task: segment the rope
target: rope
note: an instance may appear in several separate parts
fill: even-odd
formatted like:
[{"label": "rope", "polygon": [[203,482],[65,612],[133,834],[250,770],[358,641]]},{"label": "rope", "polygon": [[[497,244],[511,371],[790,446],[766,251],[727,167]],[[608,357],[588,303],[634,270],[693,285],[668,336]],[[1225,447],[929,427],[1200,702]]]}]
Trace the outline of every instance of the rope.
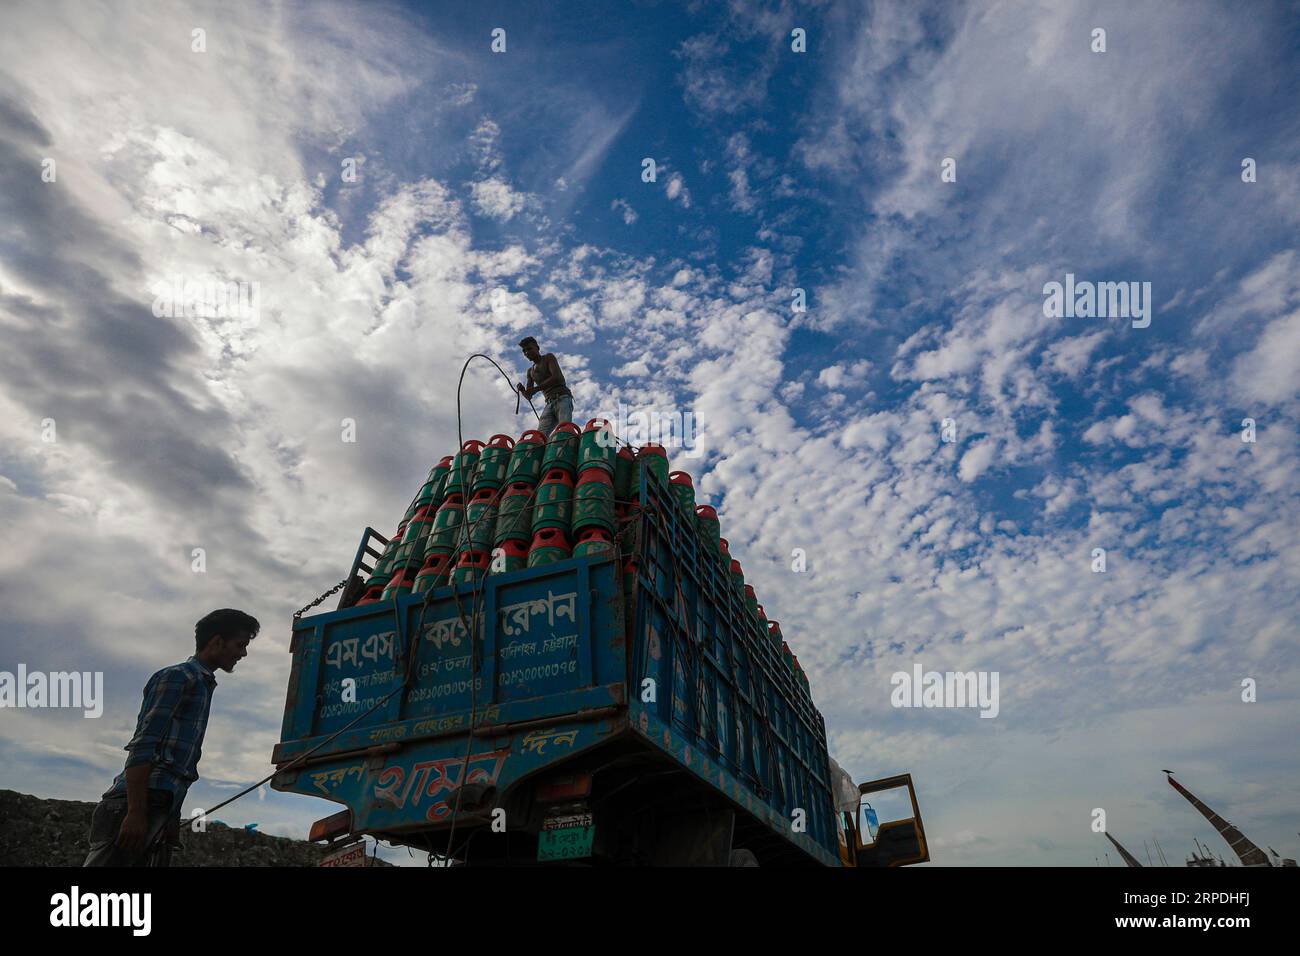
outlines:
[{"label": "rope", "polygon": [[468,357],[462,368],[457,388],[457,409],[458,449],[464,444],[462,429],[460,392],[464,377],[471,361],[476,358],[483,358],[490,362],[502,375],[506,380],[508,387],[516,396],[515,413],[517,415],[520,409],[520,398],[525,397],[538,420],[540,423],[540,416],[532,402],[530,397],[524,396],[515,388],[515,384],[508,375],[494,359],[484,353],[474,353]]}]

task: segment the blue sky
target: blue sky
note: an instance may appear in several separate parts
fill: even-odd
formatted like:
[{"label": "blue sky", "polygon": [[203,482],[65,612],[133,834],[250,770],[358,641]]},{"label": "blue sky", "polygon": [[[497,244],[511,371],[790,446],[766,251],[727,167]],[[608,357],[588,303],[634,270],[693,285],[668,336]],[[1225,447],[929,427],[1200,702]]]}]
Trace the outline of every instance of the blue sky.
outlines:
[{"label": "blue sky", "polygon": [[[485,350],[519,368],[516,340],[533,333],[561,357],[581,417],[618,405],[694,415],[700,456],[682,461],[807,670],[837,758],[858,780],[910,769],[917,777],[937,864],[1091,864],[1100,847],[1089,812],[1106,807],[1113,834],[1184,850],[1207,831],[1160,778],[1165,766],[1259,842],[1295,856],[1299,697],[1296,384],[1300,379],[1300,114],[1296,113],[1300,16],[1286,4],[1151,3],[585,4],[177,4],[147,15],[124,4],[18,4],[0,48],[0,337],[0,511],[13,543],[0,559],[0,668],[104,670],[109,708],[93,725],[58,711],[0,713],[0,787],[92,799],[116,773],[147,675],[184,654],[191,623],[213,606],[243,606],[265,623],[250,659],[222,683],[194,800],[209,803],[262,775],[279,727],[290,613],[341,577],[362,528],[392,526],[431,462],[454,449],[457,422],[449,388],[466,354]],[[891,708],[889,676],[919,662],[927,669],[998,671],[1000,714]],[[153,315],[153,283],[174,276],[260,283],[258,320]],[[1083,282],[1151,282],[1152,319],[1045,317],[1043,286],[1070,273]],[[299,836],[327,805],[270,793],[222,815]],[[523,430],[501,382],[471,373],[466,434]],[[357,421],[357,443],[340,442],[341,419]],[[1259,701],[1241,702],[1241,680],[1258,681]],[[191,572],[192,548],[206,550],[207,572]],[[40,440],[45,418],[58,422],[58,442]],[[791,51],[793,28],[807,31],[807,52]],[[44,158],[57,160],[57,181],[40,181]],[[495,27],[506,29],[506,53],[489,49]]]}]

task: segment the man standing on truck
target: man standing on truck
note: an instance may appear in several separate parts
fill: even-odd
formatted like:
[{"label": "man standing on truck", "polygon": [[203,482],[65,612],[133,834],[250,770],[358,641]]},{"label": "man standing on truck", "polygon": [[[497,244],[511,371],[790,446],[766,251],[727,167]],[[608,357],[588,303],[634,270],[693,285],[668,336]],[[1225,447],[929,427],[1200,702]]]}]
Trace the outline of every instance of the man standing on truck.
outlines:
[{"label": "man standing on truck", "polygon": [[545,399],[545,408],[540,417],[539,430],[549,436],[561,422],[572,422],[572,396],[566,384],[554,353],[541,354],[536,339],[530,336],[520,341],[519,345],[531,364],[527,372],[528,384],[516,383],[519,393],[529,398],[541,390]]},{"label": "man standing on truck", "polygon": [[178,833],[181,807],[190,785],[198,779],[197,766],[208,720],[216,669],[232,672],[237,662],[247,655],[247,645],[260,631],[259,621],[242,611],[228,608],[213,611],[195,624],[196,653],[184,662],[166,667],[154,674],[147,683],[135,733],[125,748],[129,755],[124,768],[93,810],[89,834],[90,850],[83,866],[139,866],[146,862],[156,842]]}]

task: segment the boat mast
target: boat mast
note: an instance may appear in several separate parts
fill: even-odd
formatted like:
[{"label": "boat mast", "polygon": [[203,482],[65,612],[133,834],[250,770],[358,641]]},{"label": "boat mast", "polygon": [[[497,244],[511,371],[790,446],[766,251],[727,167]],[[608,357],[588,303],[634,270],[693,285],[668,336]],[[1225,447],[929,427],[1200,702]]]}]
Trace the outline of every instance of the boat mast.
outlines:
[{"label": "boat mast", "polygon": [[1115,847],[1127,865],[1132,868],[1142,868],[1142,864],[1125,849],[1116,839],[1107,832],[1105,834],[1107,838]]},{"label": "boat mast", "polygon": [[1226,820],[1220,816],[1177,782],[1170,771],[1166,771],[1169,784],[1185,797],[1216,829],[1240,859],[1243,866],[1272,866],[1266,854]]}]

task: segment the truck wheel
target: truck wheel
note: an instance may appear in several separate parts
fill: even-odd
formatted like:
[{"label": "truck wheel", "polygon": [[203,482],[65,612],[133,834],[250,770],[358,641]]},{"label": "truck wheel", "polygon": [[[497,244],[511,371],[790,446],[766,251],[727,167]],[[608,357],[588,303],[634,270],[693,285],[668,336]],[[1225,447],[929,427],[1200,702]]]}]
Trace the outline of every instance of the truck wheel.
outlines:
[{"label": "truck wheel", "polygon": [[756,856],[752,851],[745,849],[735,849],[731,851],[729,866],[734,867],[757,867],[759,864]]}]

